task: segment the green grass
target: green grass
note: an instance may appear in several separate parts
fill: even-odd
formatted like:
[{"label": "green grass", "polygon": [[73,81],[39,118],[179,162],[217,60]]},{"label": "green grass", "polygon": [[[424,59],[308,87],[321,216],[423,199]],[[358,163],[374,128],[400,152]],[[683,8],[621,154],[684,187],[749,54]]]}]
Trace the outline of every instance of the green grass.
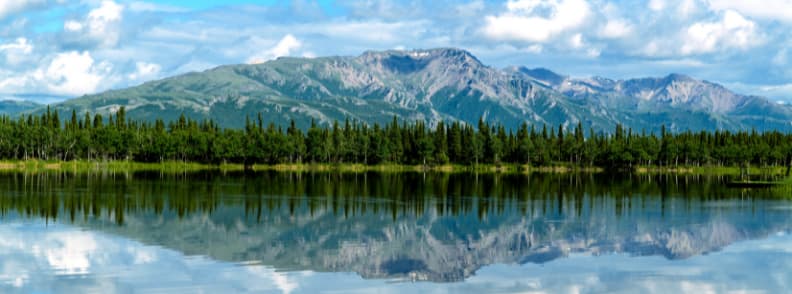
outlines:
[{"label": "green grass", "polygon": [[[328,164],[297,163],[293,164],[279,164],[273,165],[257,164],[252,166],[252,170],[257,171],[324,172],[420,172],[425,171],[455,173],[460,172],[505,173],[517,173],[540,172],[544,173],[579,172],[595,172],[600,170],[595,168],[575,168],[566,166],[532,167],[526,165],[508,164],[497,165],[493,164],[463,165],[454,164],[434,165],[419,165],[385,164],[371,165],[347,163],[335,164]],[[25,161],[0,161],[0,171],[23,172],[46,172],[51,171],[80,173],[93,172],[133,172],[137,171],[186,172],[211,170],[224,171],[244,171],[244,166],[240,164],[222,164],[218,165],[173,161],[157,163],[146,163],[130,161],[57,161],[27,160]]]},{"label": "green grass", "polygon": [[329,171],[352,172],[365,172],[369,171],[384,172],[418,172],[425,171],[455,173],[462,172],[503,173],[528,173],[532,172],[549,173],[582,172],[599,172],[603,170],[599,168],[587,168],[563,166],[532,167],[527,165],[511,164],[488,164],[466,165],[453,164],[435,165],[414,165],[392,164],[364,165],[365,164],[279,164],[275,165],[255,165],[252,170],[301,171]]},{"label": "green grass", "polygon": [[[257,164],[251,167],[255,171],[327,172],[418,172],[425,171],[455,173],[460,172],[505,173],[553,173],[586,172],[591,173],[602,172],[603,168],[593,167],[580,167],[562,164],[547,166],[532,166],[516,164],[492,164],[464,165],[453,164],[435,165],[418,165],[386,164],[370,165],[349,163],[329,164],[297,163],[293,164],[279,164],[273,165]],[[26,160],[24,161],[0,161],[0,171],[31,172],[43,172],[52,171],[81,173],[88,172],[120,172],[153,171],[175,173],[212,170],[217,171],[244,171],[244,166],[240,164],[206,164],[189,162],[171,161],[156,163],[147,163],[128,161],[60,161]],[[636,173],[669,173],[719,175],[740,175],[739,167],[718,166],[664,167],[648,167],[642,166],[635,169]],[[754,167],[749,169],[749,175],[784,175],[786,167]],[[792,179],[788,179],[783,182],[792,185]]]},{"label": "green grass", "polygon": [[[721,175],[741,175],[740,168],[736,166],[685,166],[669,167],[641,166],[636,168],[636,172],[641,173],[679,173],[698,174]],[[752,167],[748,169],[748,175],[780,175],[785,174],[786,167],[778,166],[774,167]]]},{"label": "green grass", "polygon": [[299,171],[329,171],[352,172],[365,172],[369,171],[384,172],[418,172],[423,171],[446,172],[469,172],[473,171],[478,172],[517,172],[521,171],[520,166],[516,165],[479,165],[471,166],[451,164],[439,165],[426,165],[380,164],[376,165],[354,164],[350,163],[334,164],[320,164],[300,163],[298,164],[257,165],[253,165],[253,170]]},{"label": "green grass", "polygon": [[145,163],[129,161],[58,161],[27,160],[25,161],[0,161],[0,170],[4,171],[21,172],[47,172],[51,171],[80,173],[101,172],[124,172],[147,171],[174,172],[187,172],[207,170],[219,170],[224,171],[243,170],[243,165],[232,164],[210,165],[206,164],[182,162],[173,161],[157,163]]}]

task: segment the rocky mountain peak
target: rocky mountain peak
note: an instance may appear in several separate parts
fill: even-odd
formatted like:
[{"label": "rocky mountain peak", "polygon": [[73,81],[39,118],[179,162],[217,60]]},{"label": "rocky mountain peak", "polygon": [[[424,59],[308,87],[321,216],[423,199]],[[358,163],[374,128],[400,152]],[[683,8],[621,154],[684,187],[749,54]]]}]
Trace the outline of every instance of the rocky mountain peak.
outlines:
[{"label": "rocky mountain peak", "polygon": [[474,64],[480,66],[484,65],[473,55],[469,52],[465,50],[454,48],[440,48],[438,49],[422,50],[414,51],[418,54],[422,53],[431,55],[452,62]]},{"label": "rocky mountain peak", "polygon": [[451,48],[441,48],[437,49],[413,50],[368,51],[357,58],[363,63],[377,67],[382,67],[387,70],[399,74],[409,74],[425,70],[430,64],[434,64],[449,68],[479,68],[484,66],[477,58],[467,51],[461,49]]},{"label": "rocky mountain peak", "polygon": [[675,81],[688,82],[698,82],[698,80],[696,80],[689,76],[683,74],[675,73],[671,73],[664,78],[664,80],[671,82]]}]

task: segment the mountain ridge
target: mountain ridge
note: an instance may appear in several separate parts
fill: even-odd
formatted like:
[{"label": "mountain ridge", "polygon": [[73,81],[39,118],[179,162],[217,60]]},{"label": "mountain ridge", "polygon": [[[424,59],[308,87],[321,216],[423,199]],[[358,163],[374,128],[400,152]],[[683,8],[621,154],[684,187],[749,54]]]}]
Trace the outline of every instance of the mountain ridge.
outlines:
[{"label": "mountain ridge", "polygon": [[774,103],[762,97],[737,94],[718,84],[692,78],[682,74],[670,74],[664,77],[617,80],[599,77],[576,79],[556,73],[546,68],[511,67],[500,69],[486,65],[468,51],[454,48],[367,51],[357,56],[336,56],[312,58],[282,57],[259,64],[224,65],[201,72],[193,72],[145,83],[138,86],[71,99],[51,106],[58,111],[112,113],[124,105],[130,118],[149,120],[157,118],[172,120],[183,114],[194,119],[212,119],[225,127],[242,127],[246,117],[262,113],[267,123],[286,124],[292,119],[305,128],[312,120],[327,125],[336,120],[352,119],[369,123],[384,123],[396,118],[407,121],[423,120],[429,123],[459,121],[473,125],[481,118],[515,130],[521,123],[569,127],[579,123],[599,131],[610,132],[618,123],[637,130],[657,131],[662,124],[673,131],[696,130],[769,130],[792,131],[792,108]]}]

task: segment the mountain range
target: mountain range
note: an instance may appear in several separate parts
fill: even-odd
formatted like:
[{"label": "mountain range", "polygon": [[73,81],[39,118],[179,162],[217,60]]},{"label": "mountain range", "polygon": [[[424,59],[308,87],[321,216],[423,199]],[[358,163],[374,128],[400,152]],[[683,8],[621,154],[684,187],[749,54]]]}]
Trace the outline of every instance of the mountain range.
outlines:
[{"label": "mountain range", "polygon": [[260,112],[266,123],[287,124],[292,119],[301,127],[306,128],[312,120],[324,125],[348,119],[371,123],[387,123],[395,117],[405,121],[423,120],[431,124],[440,121],[459,121],[475,125],[480,118],[514,128],[522,124],[572,127],[579,123],[599,131],[611,131],[618,123],[637,130],[658,131],[663,124],[671,131],[700,130],[769,130],[792,131],[792,107],[776,103],[762,97],[737,94],[720,85],[674,73],[665,77],[616,80],[599,77],[580,79],[562,75],[544,68],[511,67],[500,69],[485,65],[468,51],[443,47],[442,49],[370,51],[357,56],[306,58],[283,57],[260,64],[229,65],[145,83],[139,86],[75,98],[50,106],[61,112],[82,112],[113,113],[124,105],[130,118],[149,120],[160,118],[171,121],[182,115],[196,119],[211,119],[225,127],[242,127],[248,117],[254,117]]}]

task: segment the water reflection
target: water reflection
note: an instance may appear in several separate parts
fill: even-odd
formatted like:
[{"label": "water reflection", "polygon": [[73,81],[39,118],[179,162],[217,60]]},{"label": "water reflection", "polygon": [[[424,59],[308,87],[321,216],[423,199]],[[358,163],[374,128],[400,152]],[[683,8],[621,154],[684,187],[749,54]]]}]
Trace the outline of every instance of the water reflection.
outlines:
[{"label": "water reflection", "polygon": [[51,224],[44,230],[40,221],[0,225],[0,256],[0,293],[112,293],[145,292],[167,293],[180,292],[189,293],[202,292],[211,293],[260,292],[289,293],[297,287],[296,280],[301,274],[281,273],[270,267],[255,265],[241,267],[233,264],[221,263],[202,257],[186,257],[178,251],[143,245],[139,242],[94,231],[81,230],[68,225]]},{"label": "water reflection", "polygon": [[[634,256],[657,256],[674,261],[716,251],[741,240],[763,238],[792,227],[791,203],[766,190],[738,190],[725,188],[726,177],[670,176],[551,175],[369,174],[288,173],[163,175],[159,174],[110,175],[49,174],[8,174],[0,176],[0,209],[5,223],[40,219],[45,225],[58,226],[67,225],[160,247],[189,256],[204,256],[218,261],[250,264],[280,271],[353,272],[367,279],[392,279],[454,282],[468,279],[484,266],[507,264],[543,264],[569,256],[624,254]],[[78,275],[87,273],[89,260],[102,259],[84,252],[103,252],[109,246],[76,239],[83,235],[70,233],[54,239],[70,251],[43,253],[51,270],[58,274]],[[147,254],[136,252],[122,258],[133,262],[150,260]],[[28,226],[20,230],[48,230],[38,226]],[[0,231],[0,237],[15,234],[8,231]],[[74,249],[74,244],[87,247]]]}]

